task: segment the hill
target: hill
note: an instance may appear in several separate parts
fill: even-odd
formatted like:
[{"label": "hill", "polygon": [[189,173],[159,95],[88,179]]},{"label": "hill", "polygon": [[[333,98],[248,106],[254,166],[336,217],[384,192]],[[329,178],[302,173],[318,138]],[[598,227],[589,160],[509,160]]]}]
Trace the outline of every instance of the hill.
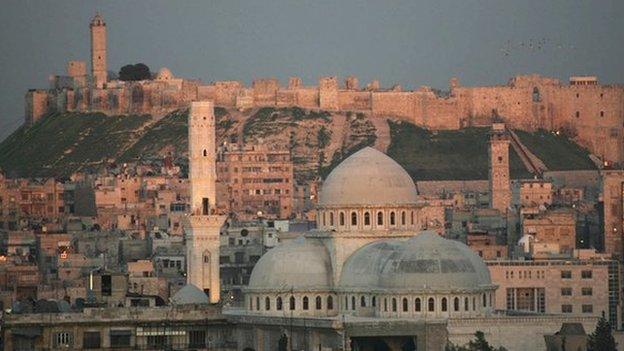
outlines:
[{"label": "hill", "polygon": [[[371,145],[384,149],[387,145],[387,153],[405,167],[415,180],[446,179],[487,179],[487,128],[470,128],[454,131],[428,131],[409,123],[388,119],[387,124],[381,119],[374,120],[362,113],[340,113],[304,110],[299,108],[264,108],[242,111],[216,108],[218,142],[264,143],[279,145],[291,151],[297,180],[303,182],[326,174],[343,159],[363,146]],[[9,177],[66,177],[77,171],[97,169],[111,162],[149,162],[160,159],[165,155],[172,155],[181,163],[186,163],[188,111],[177,111],[158,119],[148,116],[108,116],[97,113],[84,114],[78,113],[53,114],[29,128],[21,127],[0,144],[0,166]],[[517,131],[522,143],[543,160],[550,170],[593,169],[593,163],[589,160],[587,151],[564,137],[541,131],[533,133]],[[531,176],[513,150],[510,157],[512,177],[519,178]]]}]

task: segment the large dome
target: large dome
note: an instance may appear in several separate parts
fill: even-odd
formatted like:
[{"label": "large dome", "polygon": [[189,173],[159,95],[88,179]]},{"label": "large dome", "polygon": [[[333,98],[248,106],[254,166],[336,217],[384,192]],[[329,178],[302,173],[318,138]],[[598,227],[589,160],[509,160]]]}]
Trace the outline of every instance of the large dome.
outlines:
[{"label": "large dome", "polygon": [[378,241],[365,246],[354,253],[346,262],[342,271],[339,288],[349,290],[376,289],[390,291],[472,291],[492,286],[489,270],[481,258],[465,245],[457,241],[445,239],[432,231],[425,231],[406,241],[390,240]]},{"label": "large dome", "polygon": [[286,243],[278,245],[262,256],[253,269],[250,279],[248,289],[253,290],[324,290],[330,288],[332,272],[331,261],[327,250],[320,240],[300,237]]},{"label": "large dome", "polygon": [[413,204],[417,203],[417,192],[413,181],[407,172],[396,162],[385,154],[370,147],[365,147],[347,158],[332,171],[322,185],[319,197],[319,206],[330,206],[345,207],[358,205],[377,206]]}]

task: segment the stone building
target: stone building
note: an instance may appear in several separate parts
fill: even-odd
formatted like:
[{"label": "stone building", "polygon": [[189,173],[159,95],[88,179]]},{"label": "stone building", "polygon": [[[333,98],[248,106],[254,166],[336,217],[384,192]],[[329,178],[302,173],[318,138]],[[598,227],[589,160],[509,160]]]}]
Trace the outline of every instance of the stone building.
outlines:
[{"label": "stone building", "polygon": [[222,147],[218,156],[217,166],[218,190],[220,194],[220,203],[228,209],[229,213],[234,214],[239,221],[247,221],[260,218],[277,219],[289,219],[293,213],[294,182],[293,163],[288,149],[271,148],[265,145],[256,145],[245,148],[233,146]]},{"label": "stone building", "polygon": [[577,219],[575,211],[570,208],[564,208],[560,209],[550,210],[533,215],[529,215],[522,219],[523,235],[530,235],[536,242],[554,244],[558,247],[560,252],[565,253],[571,253],[576,247],[577,238],[576,237],[576,225]]},{"label": "stone building", "polygon": [[486,232],[472,231],[467,234],[467,240],[466,244],[484,260],[491,260],[504,259],[508,258],[508,249],[507,245],[497,243],[497,235],[493,235]]},{"label": "stone building", "polygon": [[602,196],[604,211],[604,251],[612,255],[616,258],[622,260],[624,252],[622,238],[624,231],[624,171],[612,170],[607,170],[603,172],[603,185]]},{"label": "stone building", "polygon": [[506,214],[511,204],[511,192],[509,164],[509,149],[510,141],[504,124],[497,123],[492,125],[492,131],[490,136],[489,159],[489,179],[490,201],[490,207],[499,210],[502,214]]},{"label": "stone building", "polygon": [[531,207],[548,206],[553,203],[553,192],[552,182],[539,179],[534,179],[530,180],[520,180],[520,205],[523,207]]}]

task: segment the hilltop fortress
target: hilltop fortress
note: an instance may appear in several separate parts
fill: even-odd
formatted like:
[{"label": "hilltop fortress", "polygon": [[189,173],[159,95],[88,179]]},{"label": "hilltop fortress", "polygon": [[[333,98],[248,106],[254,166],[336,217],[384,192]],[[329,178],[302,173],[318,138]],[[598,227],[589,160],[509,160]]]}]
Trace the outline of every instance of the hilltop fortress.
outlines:
[{"label": "hilltop fortress", "polygon": [[448,92],[441,92],[424,86],[412,91],[404,91],[398,84],[389,89],[381,88],[378,80],[361,87],[356,77],[347,77],[341,86],[337,77],[321,77],[317,86],[303,86],[301,78],[291,77],[285,87],[276,79],[256,79],[250,87],[238,81],[217,81],[205,85],[202,81],[176,78],[168,68],[162,68],[152,80],[134,81],[109,80],[107,76],[106,49],[106,23],[98,13],[90,22],[91,42],[91,73],[87,73],[86,63],[82,61],[70,61],[67,66],[67,76],[50,76],[50,89],[32,89],[26,94],[25,123],[30,125],[50,113],[71,111],[88,112],[102,112],[106,114],[147,114],[160,115],[188,106],[191,101],[212,100],[216,106],[243,110],[261,107],[298,107],[308,109],[363,112],[375,116],[401,119],[429,129],[457,129],[465,127],[490,125],[493,121],[502,120],[513,128],[532,131],[538,129],[565,132],[606,162],[624,162],[623,132],[624,120],[624,85],[600,85],[595,76],[571,77],[567,84],[556,79],[534,75],[515,76],[506,85],[482,87],[462,87],[457,78],[451,78]]}]

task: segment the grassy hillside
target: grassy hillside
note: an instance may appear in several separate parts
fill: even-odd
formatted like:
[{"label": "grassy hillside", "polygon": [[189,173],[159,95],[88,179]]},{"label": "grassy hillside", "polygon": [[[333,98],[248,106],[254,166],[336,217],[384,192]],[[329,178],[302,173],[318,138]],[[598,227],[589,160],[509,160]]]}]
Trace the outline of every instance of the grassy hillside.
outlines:
[{"label": "grassy hillside", "polygon": [[[416,180],[433,179],[487,179],[487,160],[488,128],[472,128],[455,131],[431,132],[406,122],[388,121],[390,135],[377,130],[369,116],[359,113],[333,113],[284,108],[280,109],[262,108],[242,112],[216,108],[218,141],[228,140],[279,145],[292,151],[296,179],[301,183],[319,176],[324,177],[343,159],[363,146],[382,144],[389,145],[387,153],[405,167]],[[187,111],[177,111],[157,120],[147,116],[107,116],[96,113],[89,114],[69,113],[52,115],[29,128],[22,127],[0,144],[0,167],[11,177],[64,177],[80,170],[95,169],[110,162],[148,161],[162,158],[166,153],[183,159],[187,151]],[[586,151],[565,138],[545,132],[530,133],[518,131],[518,135],[524,144],[553,170],[594,168]],[[512,177],[517,178],[530,176],[513,150],[511,156]]]}]

